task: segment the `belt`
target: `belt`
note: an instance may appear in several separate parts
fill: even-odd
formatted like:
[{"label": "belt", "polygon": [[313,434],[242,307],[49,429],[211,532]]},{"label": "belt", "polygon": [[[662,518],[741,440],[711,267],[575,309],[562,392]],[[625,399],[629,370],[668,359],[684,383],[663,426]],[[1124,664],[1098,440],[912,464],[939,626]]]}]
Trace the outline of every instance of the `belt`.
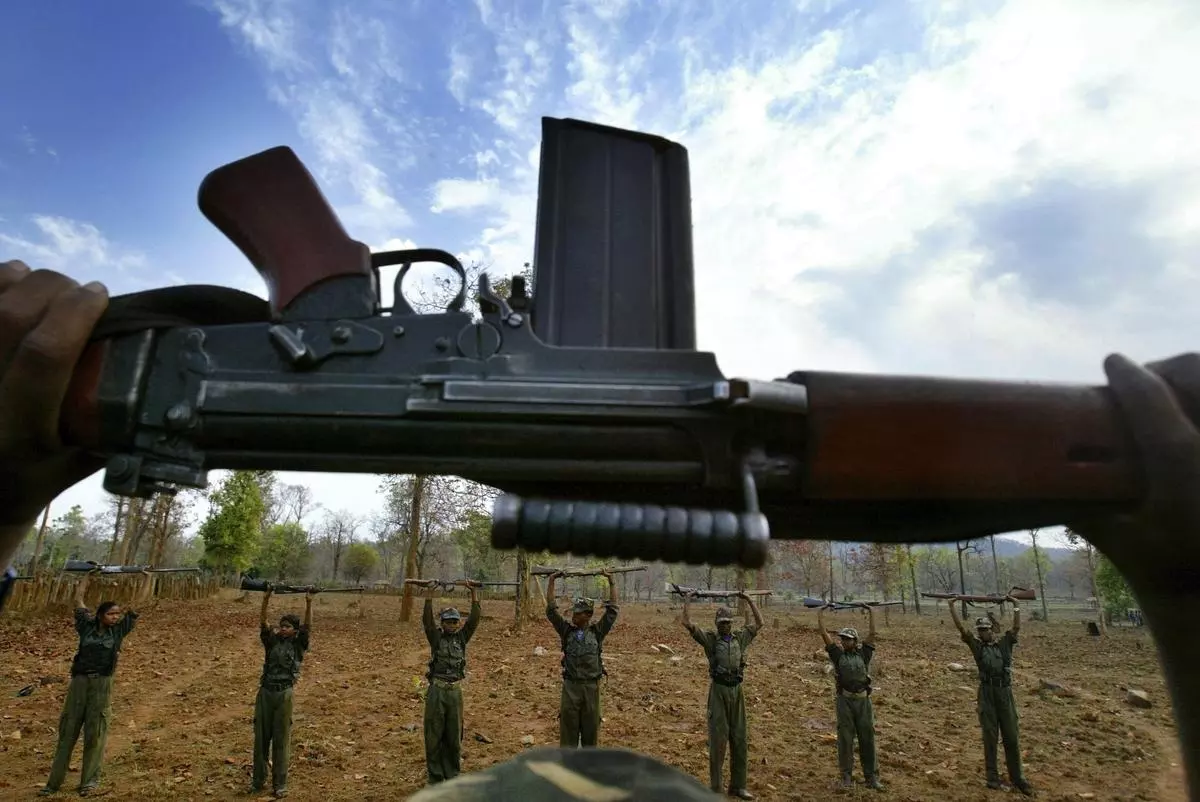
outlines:
[{"label": "belt", "polygon": [[596,684],[599,682],[599,678],[595,679],[580,679],[574,678],[564,677],[564,681],[579,684]]},{"label": "belt", "polygon": [[740,685],[743,679],[732,680],[720,678],[716,676],[712,676],[711,678],[714,683],[727,687],[736,687]]},{"label": "belt", "polygon": [[985,678],[981,677],[980,680],[981,685],[992,687],[1011,687],[1011,680],[1004,678]]},{"label": "belt", "polygon": [[290,682],[262,682],[260,687],[264,690],[271,692],[279,692],[293,688],[294,683]]},{"label": "belt", "polygon": [[97,672],[81,672],[79,673],[72,674],[72,678],[77,677],[92,679],[104,677],[110,677],[113,675]]},{"label": "belt", "polygon": [[430,679],[431,684],[435,684],[444,687],[454,687],[460,680],[453,680],[436,677]]},{"label": "belt", "polygon": [[841,695],[850,698],[868,698],[870,694],[870,690],[856,691],[843,690],[839,691]]}]

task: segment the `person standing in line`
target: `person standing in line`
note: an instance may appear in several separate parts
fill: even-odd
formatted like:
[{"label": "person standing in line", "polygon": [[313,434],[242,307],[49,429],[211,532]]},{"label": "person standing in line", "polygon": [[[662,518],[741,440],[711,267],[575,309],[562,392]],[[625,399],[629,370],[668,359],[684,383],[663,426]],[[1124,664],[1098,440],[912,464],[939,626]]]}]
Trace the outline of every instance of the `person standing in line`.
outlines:
[{"label": "person standing in line", "polygon": [[878,764],[875,741],[873,706],[870,698],[871,690],[870,664],[875,650],[876,628],[873,608],[862,603],[869,616],[869,631],[865,640],[860,643],[857,630],[851,626],[838,631],[839,641],[835,642],[826,627],[824,619],[825,612],[831,605],[818,609],[818,624],[825,648],[834,668],[836,691],[837,739],[842,788],[853,788],[854,744],[857,740],[866,783],[869,788],[883,790],[878,774]]},{"label": "person standing in line", "polygon": [[461,744],[463,732],[463,700],[460,682],[464,679],[466,668],[466,648],[481,619],[481,606],[477,597],[478,582],[463,580],[455,584],[469,588],[471,608],[464,624],[458,610],[453,607],[444,608],[438,615],[440,625],[435,624],[432,602],[439,585],[435,582],[429,583],[422,616],[423,628],[431,650],[431,657],[427,674],[429,685],[426,696],[424,714],[424,738],[427,774],[427,784],[435,784],[456,777],[461,771]]},{"label": "person standing in line", "polygon": [[290,759],[290,739],[292,723],[294,685],[299,678],[302,662],[310,646],[313,591],[309,590],[305,597],[306,606],[303,623],[293,614],[282,615],[277,629],[272,629],[267,620],[268,607],[273,591],[269,584],[264,592],[260,615],[260,638],[265,651],[264,664],[255,703],[252,793],[262,792],[267,777],[269,752],[273,793],[276,798],[287,796],[287,782]]},{"label": "person standing in line", "polygon": [[79,794],[86,797],[98,792],[105,743],[111,719],[111,697],[114,674],[123,640],[133,629],[139,617],[137,612],[122,609],[115,601],[102,601],[93,616],[84,602],[91,574],[85,574],[76,585],[74,620],[80,643],[71,665],[71,678],[58,726],[58,741],[49,777],[40,795],[47,796],[58,792],[68,771],[71,755],[82,731],[84,743],[80,775]]},{"label": "person standing in line", "polygon": [[715,616],[716,631],[702,630],[690,621],[689,606],[693,594],[685,594],[683,604],[682,623],[694,640],[701,645],[708,660],[711,680],[707,703],[708,735],[711,791],[721,792],[722,772],[727,747],[730,755],[730,784],[727,795],[746,800],[755,798],[747,789],[748,751],[746,708],[742,684],[746,662],[745,652],[763,625],[762,615],[751,597],[742,591],[737,596],[747,602],[754,621],[735,633],[732,629],[733,612],[723,607],[718,609]]},{"label": "person standing in line", "polygon": [[549,578],[547,592],[547,617],[561,639],[563,681],[560,702],[560,746],[571,748],[597,746],[601,718],[599,680],[606,675],[602,659],[602,644],[618,617],[617,593],[612,574],[606,571],[601,573],[609,584],[609,599],[604,603],[605,611],[599,622],[591,622],[594,612],[593,602],[587,599],[576,599],[572,607],[572,621],[565,620],[558,611],[555,595],[555,581],[564,574],[558,571]]}]

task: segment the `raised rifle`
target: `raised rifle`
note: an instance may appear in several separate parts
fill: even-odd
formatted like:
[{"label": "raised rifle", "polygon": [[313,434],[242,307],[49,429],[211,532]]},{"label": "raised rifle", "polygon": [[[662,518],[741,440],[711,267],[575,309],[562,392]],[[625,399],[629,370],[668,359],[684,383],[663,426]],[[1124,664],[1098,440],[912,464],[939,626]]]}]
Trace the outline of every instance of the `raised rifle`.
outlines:
[{"label": "raised rifle", "polygon": [[772,591],[759,589],[741,591],[735,590],[722,590],[700,589],[678,585],[673,583],[668,583],[667,592],[684,596],[692,596],[700,598],[730,598],[739,596],[743,594],[754,597],[772,596]]},{"label": "raised rifle", "polygon": [[440,588],[447,591],[452,591],[456,588],[461,587],[481,587],[494,585],[517,586],[516,582],[484,582],[472,580],[406,579],[404,584],[428,588]]},{"label": "raised rifle", "polygon": [[366,587],[332,588],[324,588],[316,586],[296,586],[279,583],[272,583],[266,580],[243,577],[240,584],[240,590],[249,591],[263,592],[269,589],[274,595],[305,594],[309,592],[326,594],[333,593],[361,593],[365,591]]},{"label": "raised rifle", "polygon": [[1036,591],[1014,586],[1007,594],[995,594],[977,595],[936,592],[921,592],[923,597],[942,600],[960,601],[974,604],[999,604],[1008,603],[1009,596],[1019,601],[1033,601],[1037,599]]},{"label": "raised rifle", "polygon": [[[432,248],[373,253],[348,235],[308,171],[289,148],[278,146],[216,169],[200,183],[199,210],[244,254],[266,282],[270,301],[233,289],[208,286],[173,287],[114,297],[78,367],[61,417],[64,441],[107,459],[103,486],[112,493],[142,498],[176,487],[206,487],[209,469],[451,474],[499,488],[490,534],[495,548],[759,568],[766,560],[768,539],[864,539],[876,542],[955,541],[1135,509],[1142,495],[1138,461],[1109,390],[1092,386],[797,371],[772,381],[726,377],[713,354],[696,350],[688,162],[685,148],[666,139],[569,120],[544,119],[533,296],[520,276],[502,298],[483,275],[477,286],[480,320],[465,311],[467,276],[455,256]],[[413,263],[445,264],[461,279],[458,293],[439,314],[417,314],[400,291]],[[400,265],[391,309],[381,305],[381,269]]]},{"label": "raised rifle", "polygon": [[531,569],[531,575],[542,576],[550,576],[556,574],[566,577],[576,577],[599,576],[606,572],[612,574],[628,573],[646,571],[646,566],[595,568],[571,568],[565,569],[543,566],[536,566]]},{"label": "raised rifle", "polygon": [[804,597],[802,602],[805,607],[810,609],[817,608],[828,607],[836,611],[846,609],[861,609],[865,606],[872,607],[884,607],[902,605],[903,601],[886,601],[882,602],[874,601],[869,602],[857,601],[843,601],[831,602],[815,597]]},{"label": "raised rifle", "polygon": [[66,560],[62,570],[68,572],[97,572],[103,574],[185,573],[200,572],[199,567],[158,568],[150,566],[130,565],[104,565],[94,561],[72,560]]}]

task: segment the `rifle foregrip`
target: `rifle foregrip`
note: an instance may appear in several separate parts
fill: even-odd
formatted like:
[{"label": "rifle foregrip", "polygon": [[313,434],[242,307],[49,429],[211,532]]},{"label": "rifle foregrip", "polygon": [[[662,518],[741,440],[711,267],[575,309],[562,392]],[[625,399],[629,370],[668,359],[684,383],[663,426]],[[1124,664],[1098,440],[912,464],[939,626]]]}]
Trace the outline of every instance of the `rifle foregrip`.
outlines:
[{"label": "rifle foregrip", "polygon": [[1132,502],[1140,498],[1140,468],[1132,439],[1121,423],[1114,400],[1106,387],[807,372],[792,375],[789,380],[806,385],[809,405],[804,495],[809,498],[835,500],[938,500]]},{"label": "rifle foregrip", "polygon": [[278,146],[228,164],[209,173],[202,182],[197,196],[200,210],[249,260],[267,283],[273,313],[281,312],[310,287],[334,276],[359,275],[370,276],[372,272],[368,247],[350,238],[306,167],[289,147]]}]

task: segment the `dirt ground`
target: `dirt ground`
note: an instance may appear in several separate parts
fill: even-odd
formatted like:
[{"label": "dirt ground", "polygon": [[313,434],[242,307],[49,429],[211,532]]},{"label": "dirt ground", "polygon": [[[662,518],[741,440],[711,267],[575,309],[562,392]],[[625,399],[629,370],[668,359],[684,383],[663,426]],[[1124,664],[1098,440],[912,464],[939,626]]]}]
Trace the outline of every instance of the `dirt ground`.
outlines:
[{"label": "dirt ground", "polygon": [[[145,613],[124,648],[118,670],[103,782],[111,800],[192,800],[248,798],[254,697],[262,660],[255,593],[247,603],[228,596],[201,602],[165,602]],[[1169,702],[1148,633],[1123,629],[1102,640],[1086,636],[1082,623],[1024,623],[1015,665],[1025,766],[1042,799],[1184,800],[1185,794]],[[428,650],[417,621],[399,625],[397,598],[369,597],[357,611],[348,596],[328,596],[315,603],[312,643],[296,693],[289,799],[331,801],[400,799],[421,787],[424,777],[421,692]],[[950,662],[972,664],[947,617],[893,614],[881,627],[874,667],[878,747],[886,798],[898,800],[995,800],[985,788],[972,675],[949,670]],[[816,613],[765,609],[766,627],[750,649],[746,682],[750,735],[750,789],[761,801],[880,798],[861,786],[849,794],[838,791],[832,684],[817,653]],[[626,605],[606,645],[601,742],[646,751],[707,782],[704,711],[707,677],[703,656],[667,604]],[[557,743],[558,645],[545,619],[511,633],[511,602],[484,603],[485,618],[469,648],[464,770],[484,768],[519,752],[527,735],[538,745]],[[41,786],[49,769],[69,665],[76,644],[69,613],[50,620],[0,619],[0,800],[30,799]],[[1125,704],[1124,684],[1146,690],[1154,706],[1144,711]],[[1036,692],[1041,679],[1053,680],[1078,692],[1069,698]],[[304,603],[285,597],[272,602],[272,618]],[[837,613],[829,623],[864,627],[858,613]],[[74,797],[79,751],[63,789]],[[679,663],[649,648],[661,642],[683,658]],[[45,678],[58,678],[21,698],[16,692]],[[695,620],[709,620],[709,611],[698,605]]]}]

